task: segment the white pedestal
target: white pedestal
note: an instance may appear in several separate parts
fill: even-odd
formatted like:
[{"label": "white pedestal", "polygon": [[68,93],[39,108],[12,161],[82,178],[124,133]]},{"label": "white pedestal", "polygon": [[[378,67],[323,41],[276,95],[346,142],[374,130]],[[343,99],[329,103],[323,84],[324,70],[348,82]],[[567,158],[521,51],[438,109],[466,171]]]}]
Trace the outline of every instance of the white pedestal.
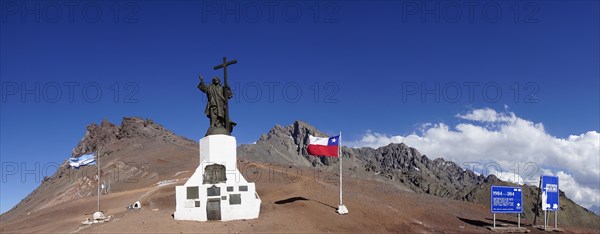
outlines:
[{"label": "white pedestal", "polygon": [[[210,135],[200,139],[200,164],[194,173],[183,186],[176,186],[176,210],[174,214],[175,220],[191,220],[196,221],[219,220],[223,221],[258,218],[260,210],[261,201],[256,191],[254,183],[248,183],[237,169],[236,142],[235,137],[224,135]],[[204,178],[204,173],[206,166],[217,164],[225,166],[226,181],[215,184],[203,184]]]}]

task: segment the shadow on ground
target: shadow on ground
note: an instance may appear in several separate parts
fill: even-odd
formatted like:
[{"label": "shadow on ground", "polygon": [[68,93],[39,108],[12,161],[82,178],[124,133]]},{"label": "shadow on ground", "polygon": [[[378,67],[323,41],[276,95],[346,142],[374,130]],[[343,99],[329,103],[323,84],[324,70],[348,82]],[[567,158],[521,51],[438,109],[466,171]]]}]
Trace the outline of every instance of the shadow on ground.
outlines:
[{"label": "shadow on ground", "polygon": [[324,205],[337,210],[337,208],[328,204],[324,203],[320,201],[308,199],[303,197],[293,197],[285,199],[276,201],[273,203],[279,205],[291,203],[298,201],[313,201],[322,205]]},{"label": "shadow on ground", "polygon": [[[467,219],[468,218],[456,217],[460,220],[466,223],[474,226],[481,227],[493,226],[493,219],[489,218],[484,219],[490,221],[488,222],[479,220]],[[508,224],[516,226],[519,224],[517,222],[503,219],[496,219],[496,223],[497,225],[502,224]],[[521,226],[524,226],[523,222],[522,224],[521,222]]]},{"label": "shadow on ground", "polygon": [[[519,222],[506,220],[502,219],[498,219],[497,217],[496,222],[499,223],[497,222],[503,223],[517,225],[518,223]],[[492,222],[493,222],[493,219],[489,218],[486,218],[486,220],[488,220]],[[523,225],[523,222],[522,222],[521,221],[521,225]],[[523,221],[523,218],[522,220]]]},{"label": "shadow on ground", "polygon": [[456,217],[460,220],[466,223],[474,226],[481,227],[491,226],[494,224],[486,222],[479,220],[474,220],[460,217]]},{"label": "shadow on ground", "polygon": [[303,197],[291,197],[286,199],[275,201],[274,203],[279,205],[291,203],[298,201],[307,201],[309,200]]}]

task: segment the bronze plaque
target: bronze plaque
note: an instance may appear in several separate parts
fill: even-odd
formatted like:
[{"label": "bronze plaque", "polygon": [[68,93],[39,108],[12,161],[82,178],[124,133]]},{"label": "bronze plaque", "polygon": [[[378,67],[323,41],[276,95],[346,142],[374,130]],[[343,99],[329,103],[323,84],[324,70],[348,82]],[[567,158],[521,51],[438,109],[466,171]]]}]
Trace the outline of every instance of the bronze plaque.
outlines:
[{"label": "bronze plaque", "polygon": [[227,181],[226,180],[225,166],[223,165],[217,164],[213,164],[205,167],[203,184],[215,184],[219,183]]},{"label": "bronze plaque", "polygon": [[207,188],[207,196],[220,196],[220,188],[214,185],[211,187]]},{"label": "bronze plaque", "polygon": [[196,185],[196,187],[187,187],[187,199],[198,199],[199,197],[199,189]]},{"label": "bronze plaque", "polygon": [[230,205],[234,205],[241,204],[241,195],[239,194],[230,194],[229,203]]}]

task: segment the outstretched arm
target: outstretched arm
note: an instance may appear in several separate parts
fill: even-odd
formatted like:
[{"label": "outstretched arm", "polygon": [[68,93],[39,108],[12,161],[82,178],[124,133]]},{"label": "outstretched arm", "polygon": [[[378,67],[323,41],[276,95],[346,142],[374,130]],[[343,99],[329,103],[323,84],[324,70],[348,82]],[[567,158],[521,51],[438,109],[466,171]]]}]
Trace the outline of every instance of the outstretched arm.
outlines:
[{"label": "outstretched arm", "polygon": [[202,92],[206,92],[207,91],[207,87],[204,83],[203,78],[200,74],[199,76],[200,82],[198,86],[198,89],[202,91]]}]

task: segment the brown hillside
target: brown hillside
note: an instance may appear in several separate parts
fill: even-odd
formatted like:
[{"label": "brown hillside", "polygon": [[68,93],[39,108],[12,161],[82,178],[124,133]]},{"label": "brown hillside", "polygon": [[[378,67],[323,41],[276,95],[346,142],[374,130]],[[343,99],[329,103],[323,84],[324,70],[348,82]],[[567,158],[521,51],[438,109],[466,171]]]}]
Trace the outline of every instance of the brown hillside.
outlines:
[{"label": "brown hillside", "polygon": [[[339,200],[338,187],[337,160],[323,160],[307,157],[308,165],[292,165],[252,160],[253,156],[246,151],[237,165],[245,178],[256,183],[258,193],[262,200],[260,218],[253,220],[222,222],[209,222],[175,221],[172,216],[175,209],[175,186],[182,184],[190,177],[198,164],[198,144],[174,134],[151,121],[138,118],[125,118],[120,127],[107,122],[89,126],[85,136],[73,152],[76,156],[96,150],[100,153],[102,180],[111,180],[111,193],[101,196],[101,210],[112,217],[111,221],[103,224],[84,225],[80,224],[96,210],[96,192],[97,186],[95,165],[78,170],[70,168],[65,164],[52,176],[10,211],[0,216],[0,232],[60,232],[137,232],[169,233],[192,232],[389,232],[412,233],[486,233],[492,217],[485,200],[485,186],[468,194],[473,202],[430,194],[415,189],[414,184],[399,183],[400,173],[391,178],[382,175],[381,171],[367,171],[361,158],[349,155],[344,164],[344,202],[350,211],[348,215],[340,216],[335,213]],[[600,229],[593,225],[600,223],[598,216],[592,216],[591,220],[582,220],[593,226],[585,228],[559,223],[568,232],[597,233]],[[515,225],[516,215],[498,215],[499,224]],[[140,200],[143,209],[135,211],[126,210],[126,206]],[[263,149],[256,149],[258,159],[275,156],[263,154]],[[297,145],[289,151],[302,153],[302,146]],[[523,225],[530,225],[531,220],[523,218]],[[541,231],[528,227],[534,232]],[[570,201],[561,201],[564,205]]]}]

